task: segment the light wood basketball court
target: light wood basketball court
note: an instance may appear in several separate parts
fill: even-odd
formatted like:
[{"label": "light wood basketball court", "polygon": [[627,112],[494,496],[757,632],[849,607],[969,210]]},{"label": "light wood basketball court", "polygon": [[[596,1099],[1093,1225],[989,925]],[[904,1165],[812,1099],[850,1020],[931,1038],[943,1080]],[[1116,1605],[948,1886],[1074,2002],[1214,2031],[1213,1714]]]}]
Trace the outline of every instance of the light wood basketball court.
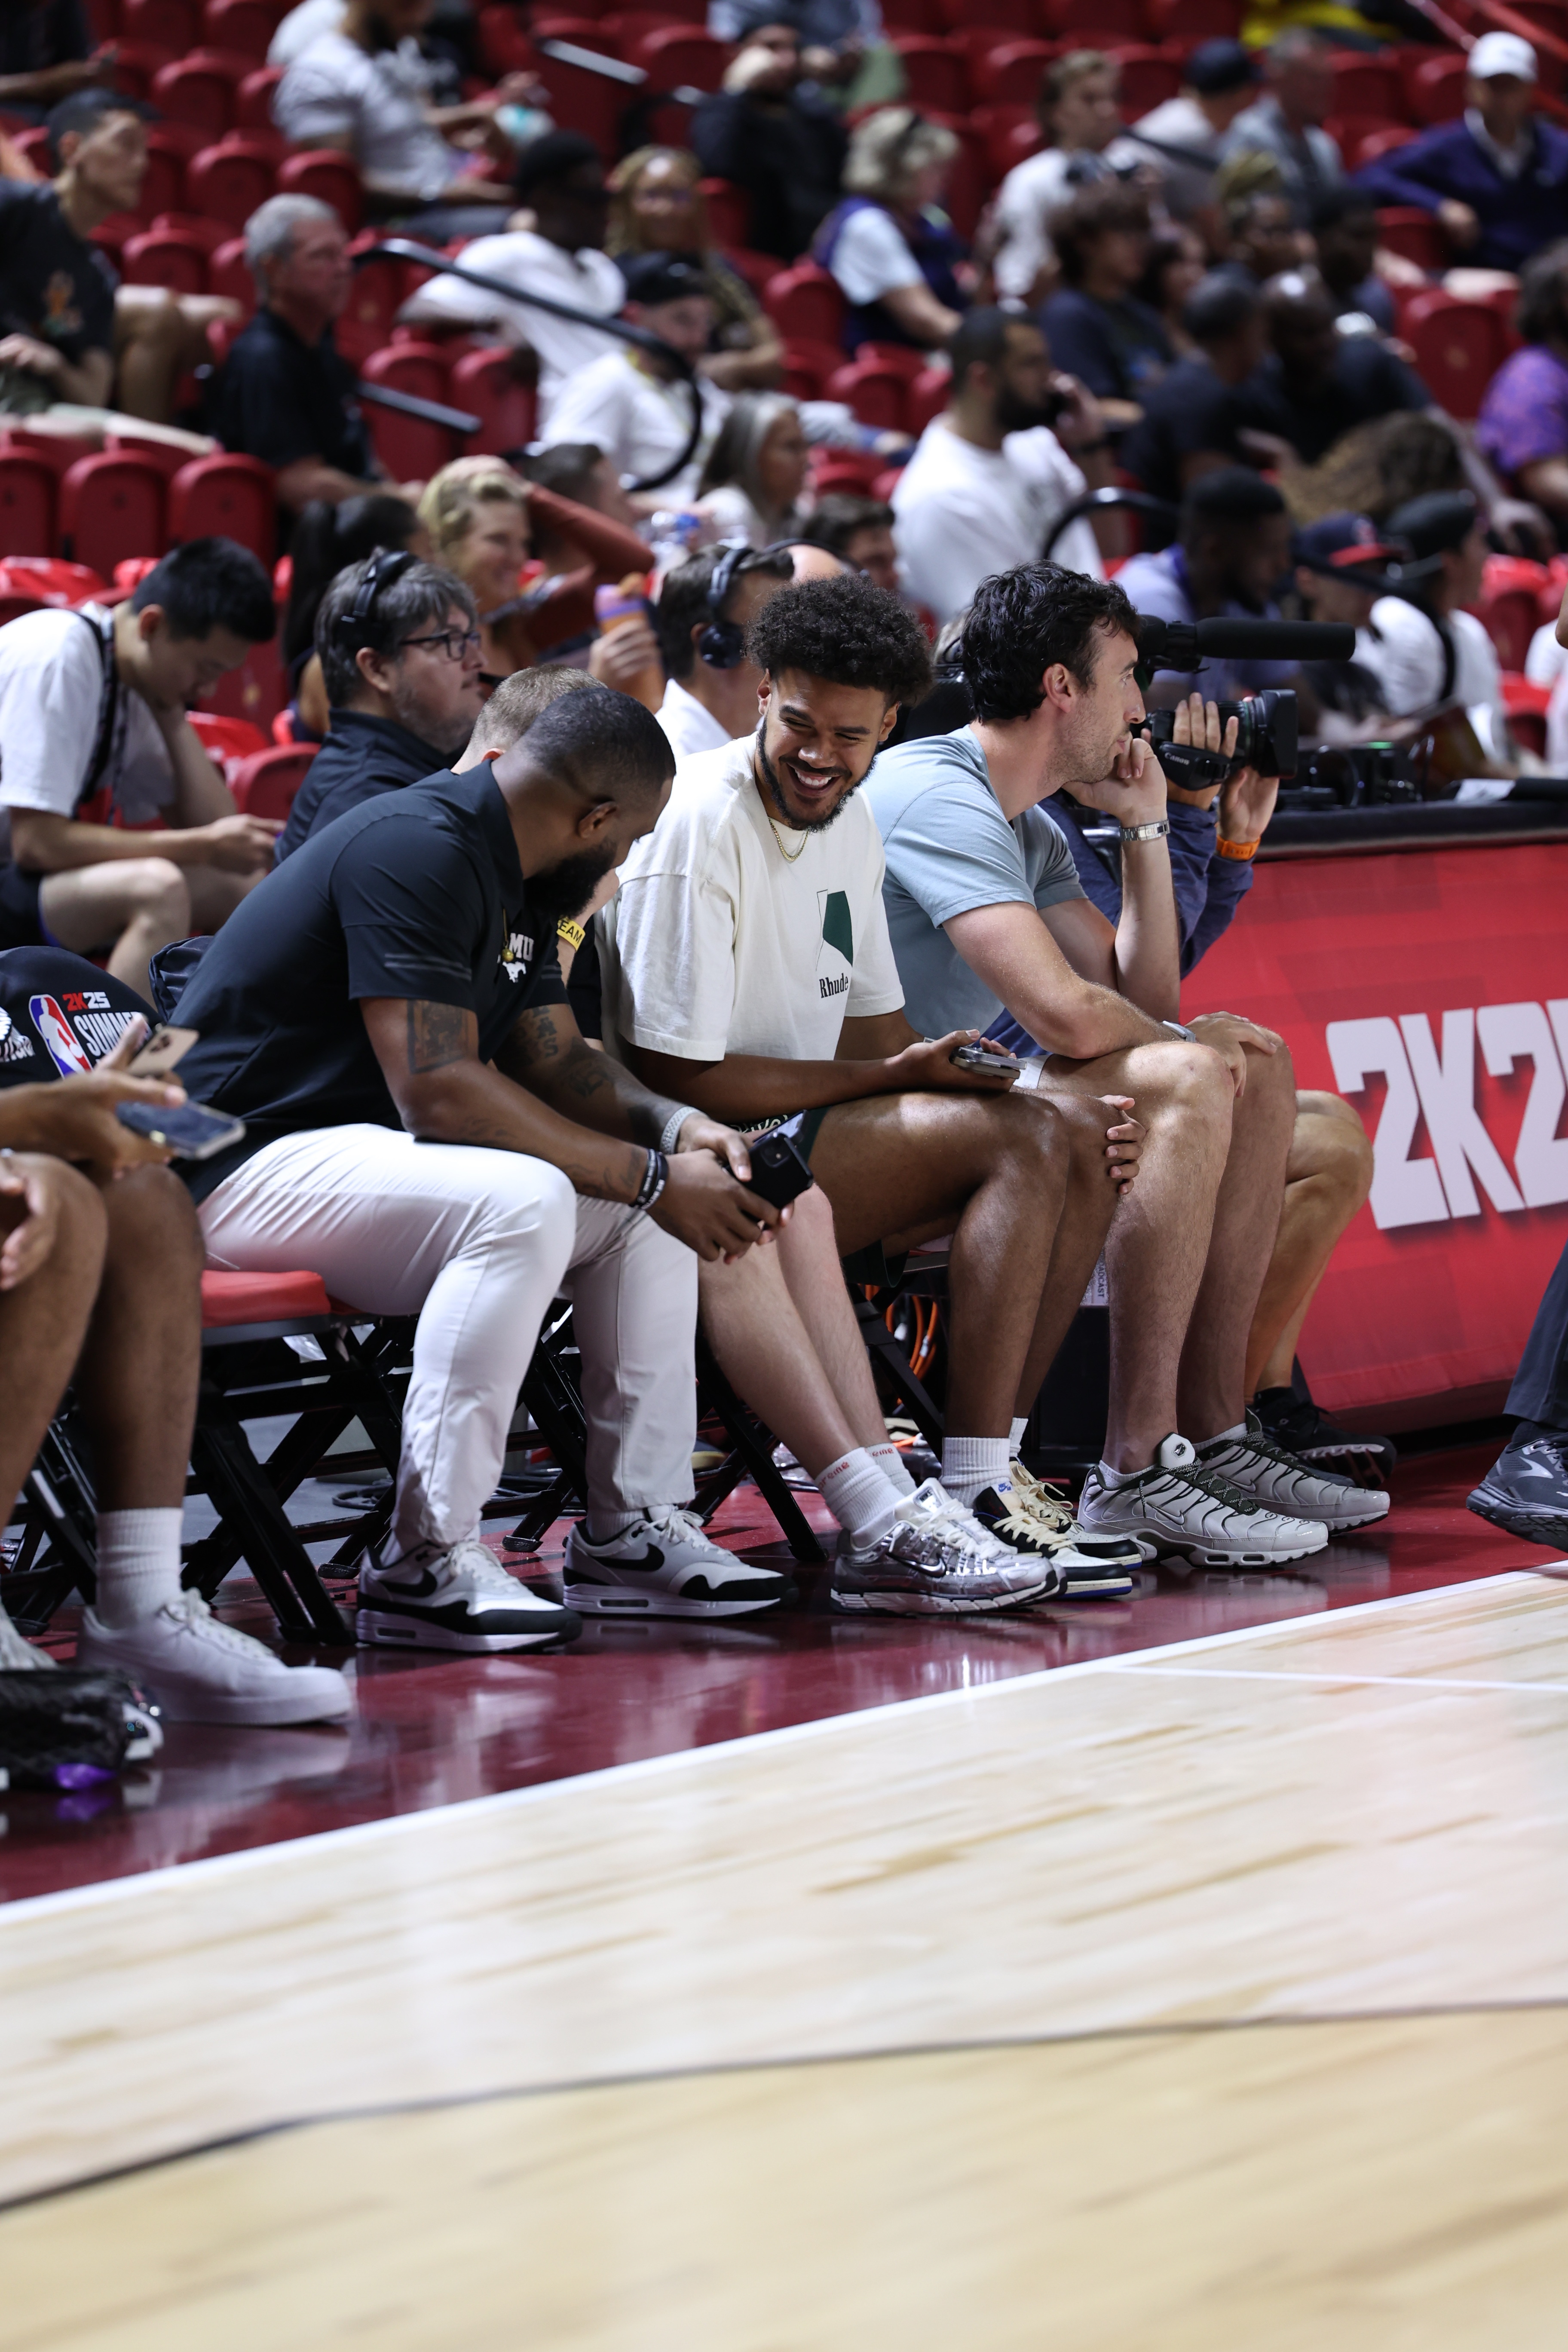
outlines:
[{"label": "light wood basketball court", "polygon": [[34,2200],[0,2213],[0,2347],[585,2347],[589,2352],[899,2352],[1347,2346],[1392,2352],[1561,2346],[1568,2301],[1568,1591],[1551,1575],[1524,1574],[947,1696],[0,1911],[5,2030],[0,2192]]}]

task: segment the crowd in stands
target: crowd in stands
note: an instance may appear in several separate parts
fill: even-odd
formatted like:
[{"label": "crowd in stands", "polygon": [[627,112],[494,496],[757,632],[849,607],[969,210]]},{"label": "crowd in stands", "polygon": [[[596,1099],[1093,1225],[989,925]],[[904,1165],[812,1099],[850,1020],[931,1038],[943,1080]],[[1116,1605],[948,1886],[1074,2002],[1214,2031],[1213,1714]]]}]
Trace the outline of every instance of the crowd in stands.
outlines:
[{"label": "crowd in stands", "polygon": [[[0,1473],[16,1492],[71,1372],[100,1449],[99,1583],[80,1654],[144,1680],[174,1713],[241,1724],[343,1714],[341,1676],[282,1664],[180,1590],[180,1501],[195,1397],[199,1272],[315,1272],[364,1317],[418,1317],[391,1530],[360,1573],[361,1640],[482,1653],[562,1642],[595,1612],[721,1618],[786,1603],[787,1581],[717,1544],[691,1509],[698,1328],[731,1386],[813,1480],[839,1528],[831,1593],[842,1610],[942,1616],[1120,1594],[1155,1554],[1247,1567],[1308,1557],[1388,1501],[1340,1472],[1352,1447],[1292,1386],[1297,1341],[1314,1289],[1372,1175],[1361,1122],[1338,1097],[1298,1089],[1284,1041],[1239,1013],[1180,1021],[1181,982],[1243,910],[1280,780],[1240,758],[1216,700],[1293,688],[1306,734],[1343,743],[1459,705],[1489,778],[1568,755],[1568,659],[1544,624],[1521,680],[1484,621],[1490,561],[1507,556],[1561,594],[1568,520],[1568,139],[1534,47],[1512,31],[1475,41],[1455,120],[1347,155],[1330,41],[1289,23],[1262,56],[1229,36],[1173,45],[1158,103],[1130,103],[1117,52],[1061,40],[1044,52],[963,217],[979,134],[924,101],[871,0],[714,0],[715,88],[626,116],[624,152],[570,122],[544,14],[420,0],[310,0],[278,19],[261,87],[279,181],[206,243],[190,285],[121,276],[163,117],[78,0],[17,0],[0,35],[0,518],[9,465],[75,515],[121,465],[191,502],[202,466],[266,496],[63,587],[72,546],[8,546],[58,566],[0,628]],[[556,1297],[573,1302],[587,1433],[587,1511],[568,1539],[563,1604],[509,1575],[478,1535],[539,1332]],[[896,1292],[906,1256],[945,1244],[946,1433],[938,1475],[917,1483],[889,1435],[845,1279]],[[1110,1420],[1074,1516],[1019,1460],[1025,1424],[1101,1257],[1110,1281]],[[1353,664],[1233,663],[1136,676],[1138,615],[1348,621]],[[292,784],[277,814],[253,814],[207,750],[199,701],[243,677]],[[216,1157],[178,1162],[116,1121],[117,1104],[188,1097],[246,1123]],[[131,1076],[128,1055],[184,940],[176,1018],[198,1034],[172,1086]],[[1137,731],[1150,700],[1172,709],[1175,741],[1230,756],[1223,784],[1182,788]],[[120,1044],[51,1058],[38,1006],[91,995]],[[1437,357],[1424,322],[1451,312],[1497,356],[1489,381]],[[751,1177],[761,1139],[782,1139],[802,1186],[784,1207]],[[0,1612],[0,1665],[40,1663]]]}]

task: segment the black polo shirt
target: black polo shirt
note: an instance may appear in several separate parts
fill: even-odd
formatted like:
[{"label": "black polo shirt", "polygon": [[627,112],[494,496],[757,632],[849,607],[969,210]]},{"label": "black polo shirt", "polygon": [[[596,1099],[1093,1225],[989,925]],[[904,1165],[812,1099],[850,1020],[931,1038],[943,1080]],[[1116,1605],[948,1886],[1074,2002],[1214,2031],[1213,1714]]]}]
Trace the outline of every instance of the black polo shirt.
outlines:
[{"label": "black polo shirt", "polygon": [[402,1123],[364,1027],[358,1000],[377,997],[439,1002],[477,1014],[480,1059],[493,1060],[526,1005],[565,1003],[553,920],[531,908],[505,804],[487,762],[460,775],[444,771],[402,792],[380,795],[313,835],[237,908],[213,942],[179,1002],[178,1022],[201,1033],[179,1071],[192,1098],[246,1118],[248,1133],[231,1151],[182,1168],[198,1202],[264,1145],[293,1132],[365,1122],[399,1130]]},{"label": "black polo shirt", "polygon": [[375,471],[367,429],[356,399],[357,373],[337,351],[330,328],[312,349],[278,316],[263,307],[235,340],[216,386],[209,428],[229,451],[249,455],[279,470],[310,456],[360,479],[370,478]]},{"label": "black polo shirt", "polygon": [[61,949],[25,946],[0,953],[0,1088],[89,1072],[118,1043],[132,1016],[141,1013],[151,1026],[156,1019],[150,1005],[126,985],[82,958]]},{"label": "black polo shirt", "polygon": [[112,352],[114,337],[114,293],[118,279],[106,254],[70,227],[52,184],[0,181],[0,334],[23,333],[58,351],[71,366],[79,366],[89,352]]},{"label": "black polo shirt", "polygon": [[58,64],[88,59],[93,47],[90,27],[79,0],[12,0],[0,17],[0,73],[7,77],[36,73]]},{"label": "black polo shirt", "polygon": [[334,708],[331,712],[329,732],[306,773],[276,849],[279,863],[298,850],[305,840],[364,802],[426,777],[443,766],[443,755],[394,720]]}]

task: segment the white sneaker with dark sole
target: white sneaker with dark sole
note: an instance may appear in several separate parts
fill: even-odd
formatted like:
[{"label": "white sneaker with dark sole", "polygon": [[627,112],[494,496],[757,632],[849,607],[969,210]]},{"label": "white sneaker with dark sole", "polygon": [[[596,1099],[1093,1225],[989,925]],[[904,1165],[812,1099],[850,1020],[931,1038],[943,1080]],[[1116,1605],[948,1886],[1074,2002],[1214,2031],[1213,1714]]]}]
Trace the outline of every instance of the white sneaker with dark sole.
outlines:
[{"label": "white sneaker with dark sole", "polygon": [[148,1618],[128,1627],[109,1627],[90,1610],[83,1612],[76,1666],[116,1672],[146,1687],[166,1719],[254,1727],[342,1719],[353,1713],[353,1694],[342,1673],[328,1667],[289,1667],[264,1644],[215,1617],[199,1592],[184,1591]]},{"label": "white sneaker with dark sole", "polygon": [[1387,1490],[1361,1487],[1320,1465],[1304,1463],[1268,1438],[1256,1413],[1247,1411],[1245,1436],[1223,1437],[1202,1444],[1196,1448],[1199,1465],[1245,1492],[1267,1508],[1340,1532],[1372,1524],[1386,1517],[1392,1501]]},{"label": "white sneaker with dark sole", "polygon": [[361,1644],[481,1654],[532,1649],[573,1640],[582,1632],[580,1618],[510,1574],[488,1547],[470,1537],[442,1552],[402,1558],[387,1567],[371,1554],[360,1571],[356,1636]]},{"label": "white sneaker with dark sole", "polygon": [[1012,1610],[1061,1592],[1061,1578],[1052,1562],[1023,1554],[994,1538],[931,1477],[900,1502],[893,1528],[873,1549],[858,1551],[847,1532],[840,1536],[829,1593],[834,1607],[849,1612],[921,1616],[970,1615]]},{"label": "white sneaker with dark sole", "polygon": [[58,1662],[53,1656],[30,1642],[16,1628],[4,1610],[0,1607],[0,1671],[13,1672],[58,1669]]},{"label": "white sneaker with dark sole", "polygon": [[1090,1535],[1081,1528],[1059,1496],[1015,1461],[1005,1487],[987,1489],[975,1500],[974,1512],[987,1530],[1025,1555],[1050,1560],[1062,1580],[1059,1597],[1068,1599],[1123,1599],[1132,1593],[1134,1570],[1142,1565],[1142,1549],[1131,1537]]},{"label": "white sneaker with dark sole", "polygon": [[591,1542],[581,1521],[570,1530],[564,1562],[565,1596],[571,1607],[586,1616],[726,1620],[776,1607],[797,1597],[793,1581],[776,1570],[752,1566],[711,1540],[694,1513],[673,1506],[643,1512],[632,1528],[602,1543]]},{"label": "white sneaker with dark sole", "polygon": [[1321,1551],[1329,1539],[1326,1527],[1278,1513],[1199,1464],[1190,1441],[1172,1433],[1160,1443],[1150,1468],[1107,1487],[1097,1465],[1088,1473],[1079,1504],[1079,1521],[1089,1535],[1131,1535],[1153,1544],[1159,1555],[1173,1555],[1203,1567],[1262,1568]]}]

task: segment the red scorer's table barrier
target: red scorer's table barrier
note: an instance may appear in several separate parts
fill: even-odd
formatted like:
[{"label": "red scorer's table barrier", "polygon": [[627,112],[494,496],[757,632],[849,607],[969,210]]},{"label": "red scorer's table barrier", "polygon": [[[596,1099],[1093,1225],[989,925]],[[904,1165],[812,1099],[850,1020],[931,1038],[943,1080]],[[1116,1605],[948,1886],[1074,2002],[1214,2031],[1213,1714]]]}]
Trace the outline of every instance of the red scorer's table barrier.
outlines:
[{"label": "red scorer's table barrier", "polygon": [[1292,858],[1261,863],[1237,920],[1183,986],[1184,1014],[1228,1009],[1278,1029],[1291,1046],[1299,1085],[1338,1091],[1360,1111],[1375,1143],[1373,1197],[1342,1237],[1305,1324],[1300,1357],[1320,1403],[1363,1418],[1373,1409],[1399,1405],[1394,1426],[1459,1416],[1497,1408],[1518,1363],[1537,1305],[1568,1234],[1568,1137],[1560,1137],[1568,1044],[1568,842],[1514,846],[1458,846]]}]

